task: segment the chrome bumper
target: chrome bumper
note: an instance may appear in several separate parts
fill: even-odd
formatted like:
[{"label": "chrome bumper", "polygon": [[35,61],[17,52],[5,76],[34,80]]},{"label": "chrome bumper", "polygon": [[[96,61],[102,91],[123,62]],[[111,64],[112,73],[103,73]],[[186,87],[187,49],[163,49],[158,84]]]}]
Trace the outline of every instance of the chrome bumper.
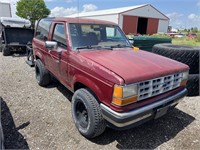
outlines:
[{"label": "chrome bumper", "polygon": [[165,98],[161,100],[150,104],[136,109],[132,110],[128,112],[121,113],[114,111],[105,105],[104,104],[100,104],[100,106],[102,110],[103,116],[107,121],[113,125],[118,128],[121,128],[129,126],[146,119],[151,118],[158,118],[167,113],[168,108],[173,107],[185,96],[187,95],[187,89],[185,89],[170,97]]}]

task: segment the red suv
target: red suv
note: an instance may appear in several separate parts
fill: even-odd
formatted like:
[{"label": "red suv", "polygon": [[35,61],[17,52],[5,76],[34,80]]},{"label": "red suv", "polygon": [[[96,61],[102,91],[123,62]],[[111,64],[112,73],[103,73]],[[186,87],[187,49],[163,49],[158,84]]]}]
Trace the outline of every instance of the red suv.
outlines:
[{"label": "red suv", "polygon": [[36,61],[35,66],[36,78],[39,85],[44,86],[49,84],[52,76],[56,77],[66,88],[73,92],[71,112],[76,126],[81,134],[88,138],[92,138],[101,134],[107,126],[120,129],[126,129],[142,123],[151,119],[158,118],[167,113],[171,108],[175,107],[178,103],[187,93],[185,86],[188,76],[189,67],[181,63],[155,54],[140,50],[134,52],[131,45],[121,29],[115,24],[110,22],[86,19],[72,18],[46,18],[39,20],[33,41],[33,50]]},{"label": "red suv", "polygon": [[193,33],[191,33],[187,36],[191,39],[197,38],[197,34]]}]

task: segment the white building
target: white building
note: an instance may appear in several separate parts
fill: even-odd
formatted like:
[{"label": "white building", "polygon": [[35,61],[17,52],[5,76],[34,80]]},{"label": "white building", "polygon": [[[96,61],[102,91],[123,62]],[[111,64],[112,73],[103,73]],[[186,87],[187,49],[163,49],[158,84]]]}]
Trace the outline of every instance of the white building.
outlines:
[{"label": "white building", "polygon": [[145,4],[143,5],[142,5],[127,7],[112,9],[102,10],[90,12],[85,12],[72,15],[66,17],[92,18],[90,19],[93,19],[104,20],[113,22],[117,24],[122,28],[126,35],[131,33],[134,34],[140,33],[138,34],[152,34],[160,32],[167,32],[169,23],[169,18],[162,13],[157,9],[151,5],[149,4]]},{"label": "white building", "polygon": [[0,17],[12,17],[11,11],[11,7],[9,3],[4,3],[0,2]]}]

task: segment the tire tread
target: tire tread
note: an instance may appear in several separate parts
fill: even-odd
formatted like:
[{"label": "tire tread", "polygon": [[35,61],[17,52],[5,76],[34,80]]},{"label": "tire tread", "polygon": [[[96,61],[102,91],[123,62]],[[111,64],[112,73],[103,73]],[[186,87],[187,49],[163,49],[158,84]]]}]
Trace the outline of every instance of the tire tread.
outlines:
[{"label": "tire tread", "polygon": [[41,86],[46,86],[50,83],[51,77],[48,70],[47,70],[40,59],[37,59],[35,65],[36,68],[37,66],[40,72],[40,81],[38,81],[38,84]]},{"label": "tire tread", "polygon": [[195,48],[187,46],[183,46],[170,44],[158,44],[153,46],[152,52],[158,54],[172,59],[186,64],[190,67],[190,69],[189,73],[192,74],[199,74],[199,58],[200,48]]},{"label": "tire tread", "polygon": [[199,74],[191,74],[193,75],[189,75],[188,81],[186,85],[186,87],[188,91],[188,96],[199,96]]},{"label": "tire tread", "polygon": [[[100,110],[99,104],[96,99],[94,95],[90,89],[86,88],[81,88],[83,89],[79,89],[77,92],[85,97],[91,106],[94,116],[94,130],[89,135],[81,133],[82,134],[87,138],[93,138],[97,136],[98,136],[104,132],[106,127],[106,123],[102,115],[101,108]],[[72,104],[73,106],[73,101]],[[73,98],[74,100],[74,97]]]}]

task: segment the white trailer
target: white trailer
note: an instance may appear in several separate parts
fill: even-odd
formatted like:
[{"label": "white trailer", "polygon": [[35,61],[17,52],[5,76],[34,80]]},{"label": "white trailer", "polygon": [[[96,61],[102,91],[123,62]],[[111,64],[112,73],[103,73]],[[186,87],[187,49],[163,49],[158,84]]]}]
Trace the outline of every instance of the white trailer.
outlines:
[{"label": "white trailer", "polygon": [[13,27],[22,27],[20,28],[24,27],[28,27],[27,28],[31,26],[31,22],[28,20],[20,18],[16,18],[6,17],[0,17],[0,24],[1,24],[6,27],[6,26]]}]

